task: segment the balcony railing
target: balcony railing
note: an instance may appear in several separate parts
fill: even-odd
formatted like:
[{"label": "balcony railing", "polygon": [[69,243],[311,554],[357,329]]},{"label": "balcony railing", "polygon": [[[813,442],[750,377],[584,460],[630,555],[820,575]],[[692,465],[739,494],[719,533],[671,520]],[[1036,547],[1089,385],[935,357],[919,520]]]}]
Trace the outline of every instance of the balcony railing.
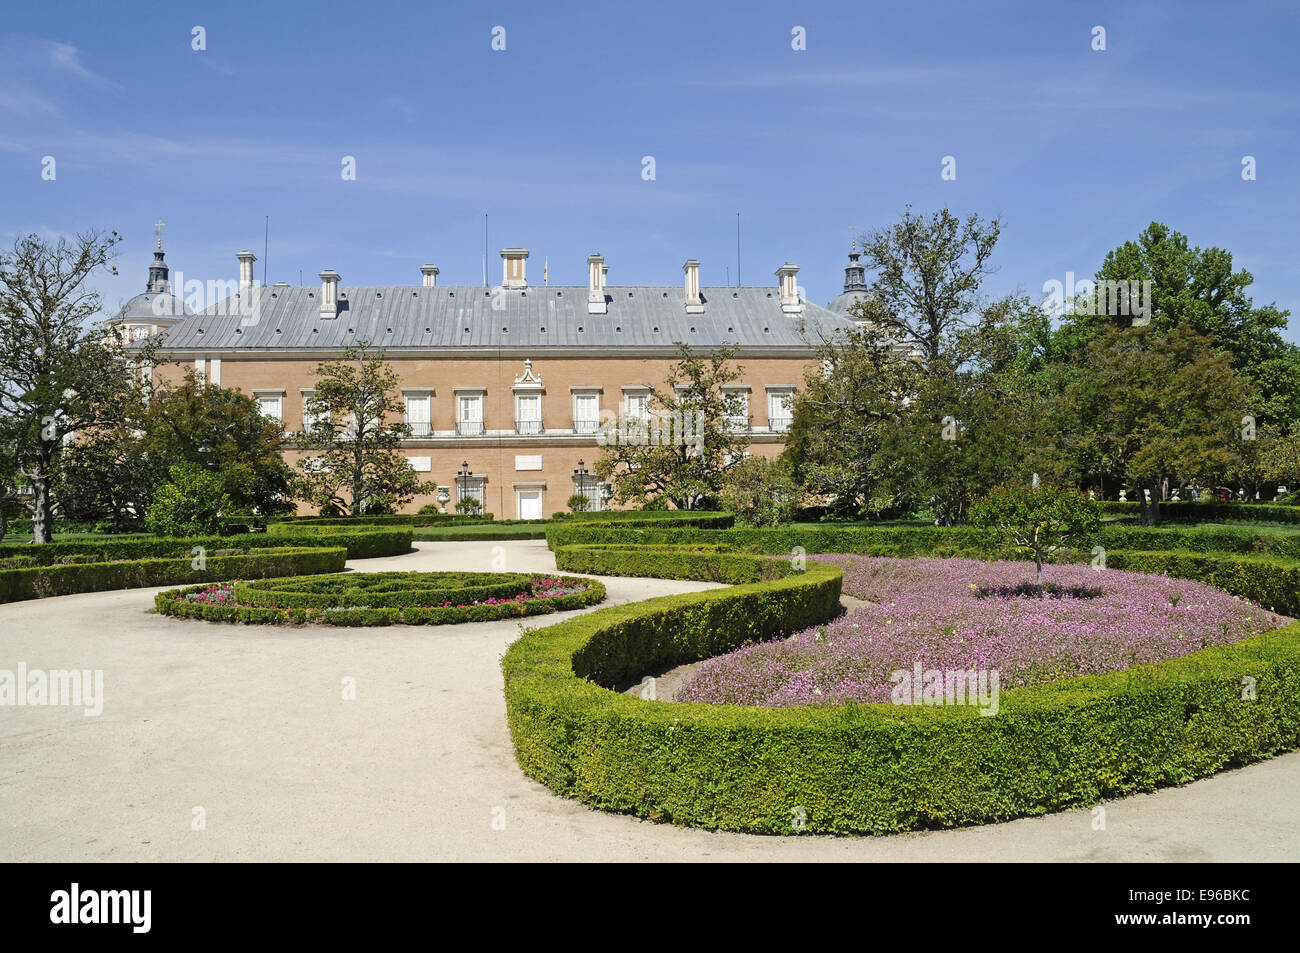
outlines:
[{"label": "balcony railing", "polygon": [[779,431],[783,432],[788,430],[792,423],[792,417],[775,417],[769,419],[769,429],[772,431]]},{"label": "balcony railing", "polygon": [[599,432],[601,425],[599,420],[588,419],[576,420],[573,421],[573,429],[576,434],[590,434]]},{"label": "balcony railing", "polygon": [[544,429],[541,420],[515,420],[515,427],[516,433],[522,435],[533,435],[542,433]]},{"label": "balcony railing", "polygon": [[482,421],[457,421],[457,436],[476,436],[483,435],[484,431],[484,425]]},{"label": "balcony railing", "polygon": [[729,429],[736,431],[747,431],[750,426],[750,421],[748,416],[727,416],[726,423]]},{"label": "balcony railing", "polygon": [[427,437],[432,434],[431,422],[408,422],[411,437]]}]

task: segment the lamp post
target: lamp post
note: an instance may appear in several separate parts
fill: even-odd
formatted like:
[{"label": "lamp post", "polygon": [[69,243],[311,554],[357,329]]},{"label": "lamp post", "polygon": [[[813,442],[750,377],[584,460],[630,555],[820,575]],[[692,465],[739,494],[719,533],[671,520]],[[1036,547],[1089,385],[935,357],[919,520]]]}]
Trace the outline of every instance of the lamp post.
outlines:
[{"label": "lamp post", "polygon": [[469,468],[468,461],[463,461],[461,469],[457,470],[458,503],[465,498],[470,479],[473,477],[473,472]]},{"label": "lamp post", "polygon": [[578,493],[590,501],[589,486],[590,472],[585,466],[584,460],[580,458],[578,462],[578,466],[572,471],[575,484],[576,484]]}]

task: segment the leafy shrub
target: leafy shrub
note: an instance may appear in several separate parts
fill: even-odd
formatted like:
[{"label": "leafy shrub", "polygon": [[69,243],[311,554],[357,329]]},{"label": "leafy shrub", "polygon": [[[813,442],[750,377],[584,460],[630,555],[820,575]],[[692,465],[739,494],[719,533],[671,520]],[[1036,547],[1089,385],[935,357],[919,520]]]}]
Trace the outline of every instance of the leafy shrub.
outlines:
[{"label": "leafy shrub", "polygon": [[39,566],[28,568],[0,570],[0,603],[76,593],[145,587],[231,578],[247,578],[341,571],[347,557],[342,547],[285,548],[256,551],[244,556],[208,557],[197,570],[192,555],[105,562]]},{"label": "leafy shrub", "polygon": [[476,498],[467,496],[459,500],[455,505],[456,512],[463,515],[476,516],[480,514],[483,509],[482,505]]},{"label": "leafy shrub", "polygon": [[566,505],[572,513],[578,513],[585,512],[590,509],[591,503],[590,499],[584,494],[575,493],[568,498]]},{"label": "leafy shrub", "polygon": [[1013,483],[996,487],[970,507],[970,523],[977,528],[995,529],[1010,543],[1028,549],[1033,553],[1037,570],[1037,584],[1042,587],[1043,554],[1058,551],[1067,539],[1085,537],[1095,533],[1100,524],[1100,511],[1097,504],[1076,490],[1042,484],[1035,486]]},{"label": "leafy shrub", "polygon": [[729,511],[735,514],[739,521],[751,526],[771,526],[790,521],[794,512],[798,495],[798,488],[785,465],[780,462],[761,457],[749,457],[729,471],[721,492],[721,503]]},{"label": "leafy shrub", "polygon": [[224,481],[220,475],[207,471],[192,463],[183,463],[170,467],[170,480],[157,488],[145,519],[145,526],[148,531],[159,535],[178,536],[210,534],[218,532],[222,525],[222,514],[231,510],[234,506],[224,490]]}]

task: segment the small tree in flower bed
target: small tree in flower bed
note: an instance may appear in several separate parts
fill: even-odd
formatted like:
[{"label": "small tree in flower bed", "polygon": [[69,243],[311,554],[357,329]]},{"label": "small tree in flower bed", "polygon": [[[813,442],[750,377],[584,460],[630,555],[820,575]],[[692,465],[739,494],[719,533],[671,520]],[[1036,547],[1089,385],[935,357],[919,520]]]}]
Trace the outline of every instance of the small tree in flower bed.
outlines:
[{"label": "small tree in flower bed", "polygon": [[1055,551],[1067,540],[1087,536],[1096,532],[1100,524],[1100,506],[1076,490],[1042,484],[1035,486],[1016,483],[999,486],[971,506],[970,521],[977,527],[999,530],[1010,542],[1033,550],[1036,566],[1036,585],[1041,592],[1044,553]]}]

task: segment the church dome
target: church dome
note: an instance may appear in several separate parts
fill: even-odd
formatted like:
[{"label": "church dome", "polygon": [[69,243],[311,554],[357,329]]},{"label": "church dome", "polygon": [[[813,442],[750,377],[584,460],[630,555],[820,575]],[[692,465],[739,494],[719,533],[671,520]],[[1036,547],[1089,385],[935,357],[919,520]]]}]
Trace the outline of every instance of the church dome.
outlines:
[{"label": "church dome", "polygon": [[125,305],[118,319],[132,337],[142,336],[133,330],[151,327],[169,327],[192,315],[193,311],[186,306],[183,300],[170,292],[169,271],[159,238],[159,246],[154,255],[154,260],[150,267],[146,290],[130,299]]}]

